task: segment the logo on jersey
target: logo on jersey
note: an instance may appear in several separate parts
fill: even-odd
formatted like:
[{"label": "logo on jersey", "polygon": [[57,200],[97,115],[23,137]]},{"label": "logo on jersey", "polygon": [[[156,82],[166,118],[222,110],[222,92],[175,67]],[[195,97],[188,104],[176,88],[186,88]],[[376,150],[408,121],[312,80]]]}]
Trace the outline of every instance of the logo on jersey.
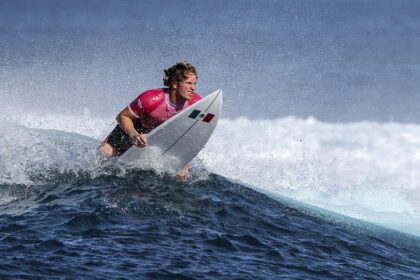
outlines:
[{"label": "logo on jersey", "polygon": [[190,113],[189,118],[196,119],[197,117],[203,121],[207,123],[210,123],[215,116],[214,114],[209,114],[211,113],[204,114],[199,110],[193,110],[191,114]]}]

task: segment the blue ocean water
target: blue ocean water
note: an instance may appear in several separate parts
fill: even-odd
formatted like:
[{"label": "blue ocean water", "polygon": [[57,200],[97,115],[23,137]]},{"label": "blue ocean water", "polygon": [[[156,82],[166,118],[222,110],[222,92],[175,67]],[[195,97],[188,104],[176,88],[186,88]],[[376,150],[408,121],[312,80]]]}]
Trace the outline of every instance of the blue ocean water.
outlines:
[{"label": "blue ocean water", "polygon": [[[248,279],[418,279],[420,274],[420,118],[418,111],[420,64],[420,4],[416,1],[256,1],[252,0],[220,1],[51,1],[0,0],[0,231],[0,278],[11,279],[55,278]],[[171,170],[122,170],[97,161],[95,149],[115,124],[115,115],[143,90],[162,86],[162,69],[187,58],[197,66],[199,78],[197,91],[203,95],[221,87],[225,94],[223,116],[211,140],[192,163],[192,179],[186,184],[176,183]]]},{"label": "blue ocean water", "polygon": [[342,278],[359,279],[417,279],[420,272],[419,240],[414,238],[407,244],[408,237],[397,233],[392,234],[395,239],[401,238],[396,245],[383,238],[374,236],[313,216],[218,176],[212,174],[206,179],[184,185],[176,184],[172,177],[160,176],[150,172],[138,171],[123,176],[105,175],[92,179],[82,174],[59,174],[28,192],[25,186],[1,185],[19,198],[1,206],[0,229],[2,236],[0,274],[3,279],[58,277],[103,279],[103,278],[188,279],[334,279]]}]

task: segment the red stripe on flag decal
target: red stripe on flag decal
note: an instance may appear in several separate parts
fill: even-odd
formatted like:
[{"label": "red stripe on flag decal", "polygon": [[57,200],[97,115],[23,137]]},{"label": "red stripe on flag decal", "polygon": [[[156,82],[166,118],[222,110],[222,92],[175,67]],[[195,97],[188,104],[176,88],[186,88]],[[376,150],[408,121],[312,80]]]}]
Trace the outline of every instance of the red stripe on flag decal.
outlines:
[{"label": "red stripe on flag decal", "polygon": [[204,117],[203,121],[208,123],[211,122],[211,121],[214,117],[215,115],[208,113],[210,114],[208,114]]}]

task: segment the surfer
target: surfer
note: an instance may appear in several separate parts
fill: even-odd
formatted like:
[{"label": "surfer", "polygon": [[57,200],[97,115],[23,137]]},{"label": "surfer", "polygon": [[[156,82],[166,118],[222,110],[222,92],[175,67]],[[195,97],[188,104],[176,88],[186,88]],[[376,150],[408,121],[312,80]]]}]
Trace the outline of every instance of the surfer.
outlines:
[{"label": "surfer", "polygon": [[[163,80],[165,88],[154,89],[143,92],[123,110],[118,114],[117,119],[118,124],[106,138],[101,145],[99,149],[102,154],[107,158],[121,155],[133,145],[142,148],[147,145],[147,134],[155,128],[175,115],[182,110],[188,107],[202,98],[194,92],[198,76],[195,67],[186,61],[181,61],[165,70]],[[190,173],[188,163],[178,175],[177,179],[181,181],[185,181]]]}]

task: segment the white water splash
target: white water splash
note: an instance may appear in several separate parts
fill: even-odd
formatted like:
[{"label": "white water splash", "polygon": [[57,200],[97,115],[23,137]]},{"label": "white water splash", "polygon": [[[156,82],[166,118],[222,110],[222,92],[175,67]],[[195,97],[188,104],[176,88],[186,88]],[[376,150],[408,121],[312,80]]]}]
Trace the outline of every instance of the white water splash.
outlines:
[{"label": "white water splash", "polygon": [[420,126],[394,123],[383,124],[366,122],[346,124],[331,124],[318,122],[314,119],[303,120],[290,117],[284,119],[252,121],[245,118],[221,121],[217,130],[210,142],[200,155],[210,171],[254,186],[274,195],[280,195],[349,216],[373,222],[414,234],[420,235],[420,173],[417,168],[420,164]]}]

